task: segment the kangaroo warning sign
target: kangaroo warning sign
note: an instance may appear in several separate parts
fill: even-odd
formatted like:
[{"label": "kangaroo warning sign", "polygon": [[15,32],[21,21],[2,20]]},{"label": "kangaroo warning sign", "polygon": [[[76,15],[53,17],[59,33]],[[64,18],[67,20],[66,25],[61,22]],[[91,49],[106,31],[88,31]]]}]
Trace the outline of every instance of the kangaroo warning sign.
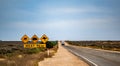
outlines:
[{"label": "kangaroo warning sign", "polygon": [[43,43],[46,43],[49,39],[45,34],[43,35],[42,36],[40,39]]}]

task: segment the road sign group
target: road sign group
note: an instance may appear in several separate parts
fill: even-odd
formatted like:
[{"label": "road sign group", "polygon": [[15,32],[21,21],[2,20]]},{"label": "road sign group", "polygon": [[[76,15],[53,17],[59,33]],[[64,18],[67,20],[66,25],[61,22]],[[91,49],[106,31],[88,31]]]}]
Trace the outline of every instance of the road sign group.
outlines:
[{"label": "road sign group", "polygon": [[[24,44],[24,48],[33,48],[42,47],[46,48],[46,43],[49,39],[44,33],[40,39],[37,37],[37,35],[33,35],[31,39],[26,35],[24,35],[21,39]],[[39,40],[41,40],[41,43],[43,44],[38,43]],[[29,40],[33,41],[30,43]]]}]

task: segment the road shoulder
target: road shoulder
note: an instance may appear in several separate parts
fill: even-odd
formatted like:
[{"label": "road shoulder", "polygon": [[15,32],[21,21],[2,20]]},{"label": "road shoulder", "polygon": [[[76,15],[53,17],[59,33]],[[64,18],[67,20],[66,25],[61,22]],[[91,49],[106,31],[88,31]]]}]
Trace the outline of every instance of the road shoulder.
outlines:
[{"label": "road shoulder", "polygon": [[89,66],[89,65],[85,63],[85,62],[81,60],[76,56],[71,53],[67,50],[61,46],[60,41],[59,43],[59,47],[58,52],[55,54],[56,55],[51,58],[47,58],[43,61],[40,61],[38,64],[38,66]]}]

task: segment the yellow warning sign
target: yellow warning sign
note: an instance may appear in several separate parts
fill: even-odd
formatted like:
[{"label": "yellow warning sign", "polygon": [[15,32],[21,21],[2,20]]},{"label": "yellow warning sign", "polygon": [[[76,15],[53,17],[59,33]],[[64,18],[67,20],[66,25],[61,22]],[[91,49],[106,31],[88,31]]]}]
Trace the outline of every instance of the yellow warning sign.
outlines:
[{"label": "yellow warning sign", "polygon": [[33,43],[37,43],[39,39],[37,36],[38,35],[33,35],[31,39]]},{"label": "yellow warning sign", "polygon": [[40,39],[44,44],[50,39],[44,34],[43,36],[42,34],[42,37]]},{"label": "yellow warning sign", "polygon": [[21,38],[22,42],[27,43],[29,41],[29,37],[26,35],[25,35]]},{"label": "yellow warning sign", "polygon": [[[24,48],[42,48],[43,47],[43,48],[46,48],[46,43],[49,39],[45,34],[44,35],[42,35],[42,37],[40,39],[42,41],[42,45],[41,42],[38,42],[39,41],[39,38],[37,37],[37,35],[34,35],[31,37],[31,41],[29,41],[30,39],[27,35],[25,35],[21,38],[22,42],[24,42]],[[32,42],[31,42],[32,41]]]}]

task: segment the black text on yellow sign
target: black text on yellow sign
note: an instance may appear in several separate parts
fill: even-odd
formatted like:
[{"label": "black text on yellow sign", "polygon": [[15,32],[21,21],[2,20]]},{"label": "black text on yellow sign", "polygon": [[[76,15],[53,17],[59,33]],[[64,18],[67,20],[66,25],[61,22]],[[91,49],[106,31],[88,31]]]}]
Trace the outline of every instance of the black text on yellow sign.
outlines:
[{"label": "black text on yellow sign", "polygon": [[46,44],[24,44],[24,48],[46,48]]}]

